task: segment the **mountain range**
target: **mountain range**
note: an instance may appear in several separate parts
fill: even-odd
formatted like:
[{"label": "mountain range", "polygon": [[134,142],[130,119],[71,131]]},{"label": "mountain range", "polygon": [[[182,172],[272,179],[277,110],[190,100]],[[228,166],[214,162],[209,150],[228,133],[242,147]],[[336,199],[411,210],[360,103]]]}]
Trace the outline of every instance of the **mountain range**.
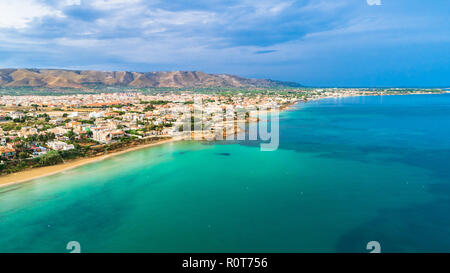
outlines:
[{"label": "mountain range", "polygon": [[223,74],[209,74],[197,71],[150,72],[107,71],[77,70],[47,69],[0,69],[0,87],[44,87],[55,88],[59,87],[68,88],[81,88],[96,85],[113,86],[136,87],[169,87],[176,88],[195,87],[199,88],[214,87],[300,87],[299,83],[278,81],[267,79],[255,79],[245,78],[233,75]]}]

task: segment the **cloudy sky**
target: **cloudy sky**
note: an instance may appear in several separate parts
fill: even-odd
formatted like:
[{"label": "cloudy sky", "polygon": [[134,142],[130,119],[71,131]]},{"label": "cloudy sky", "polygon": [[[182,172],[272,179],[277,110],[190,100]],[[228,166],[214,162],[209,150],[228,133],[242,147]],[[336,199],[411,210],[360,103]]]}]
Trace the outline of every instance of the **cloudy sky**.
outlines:
[{"label": "cloudy sky", "polygon": [[294,81],[313,86],[450,86],[450,26],[449,19],[450,1],[444,0],[249,0],[220,1],[216,0],[194,0],[188,1],[164,0],[0,0],[0,67],[55,68],[107,70],[149,71],[170,70],[196,70],[211,73],[228,73],[251,77]]}]

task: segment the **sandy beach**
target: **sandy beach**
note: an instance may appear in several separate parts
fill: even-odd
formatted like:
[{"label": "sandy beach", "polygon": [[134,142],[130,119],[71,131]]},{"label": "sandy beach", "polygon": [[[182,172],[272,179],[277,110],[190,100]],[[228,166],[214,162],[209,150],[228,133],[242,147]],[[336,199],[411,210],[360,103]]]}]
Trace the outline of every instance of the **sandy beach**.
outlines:
[{"label": "sandy beach", "polygon": [[[109,154],[94,157],[84,158],[80,158],[68,161],[62,164],[51,166],[35,168],[28,169],[23,171],[6,175],[0,176],[0,188],[17,184],[27,182],[34,179],[41,178],[59,173],[68,170],[108,158],[114,156],[133,151],[163,144],[178,141],[183,139],[181,138],[172,138],[153,143],[132,147],[121,151],[113,152]],[[284,111],[292,109],[293,106],[301,101],[296,101],[296,102],[286,106],[280,109],[280,111]],[[264,111],[259,111],[259,114],[263,113],[268,114],[272,112],[272,110],[266,110]],[[311,99],[307,102],[326,98],[330,97],[322,97],[321,98]]]},{"label": "sandy beach", "polygon": [[[172,138],[153,143],[132,147],[124,150],[115,152],[111,152],[110,154],[93,157],[84,158],[80,158],[68,161],[62,164],[50,166],[35,168],[28,169],[19,172],[6,175],[0,176],[0,188],[9,186],[21,183],[29,182],[31,180],[41,178],[59,173],[68,170],[105,159],[114,156],[133,151],[163,144],[178,141],[183,139],[181,138]],[[294,105],[299,102],[298,101],[280,109],[281,111],[288,110]],[[264,113],[268,114],[272,112],[272,110],[268,110],[266,111],[260,111],[259,114]],[[246,121],[240,121],[245,123]]]},{"label": "sandy beach", "polygon": [[153,143],[132,147],[128,149],[111,153],[109,154],[95,157],[83,158],[68,161],[62,164],[51,166],[28,169],[23,171],[2,176],[0,176],[0,187],[4,187],[9,186],[16,184],[27,182],[34,179],[41,178],[55,174],[78,167],[84,165],[103,160],[110,157],[115,156],[137,150],[159,145],[180,140],[181,139],[175,138],[170,138],[172,139],[167,139]]}]

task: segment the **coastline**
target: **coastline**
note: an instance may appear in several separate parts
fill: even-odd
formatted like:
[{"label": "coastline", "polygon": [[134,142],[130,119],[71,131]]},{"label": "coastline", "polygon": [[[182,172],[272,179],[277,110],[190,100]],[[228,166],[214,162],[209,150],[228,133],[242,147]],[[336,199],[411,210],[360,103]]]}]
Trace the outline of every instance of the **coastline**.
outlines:
[{"label": "coastline", "polygon": [[333,96],[324,96],[316,98],[312,98],[305,100],[301,101],[305,103],[306,103],[314,101],[318,101],[324,99],[329,99],[333,98],[336,99],[354,97],[373,97],[392,96],[399,96],[418,95],[435,95],[450,94],[450,90],[446,92],[439,93],[435,92],[431,92],[433,93],[427,92],[418,92],[402,94],[384,94],[380,95],[370,94],[360,94],[356,95],[352,94],[351,95]]},{"label": "coastline", "polygon": [[51,166],[42,167],[29,169],[14,173],[3,176],[0,176],[0,188],[2,188],[18,184],[29,182],[35,179],[43,178],[49,176],[60,173],[64,171],[70,170],[81,166],[100,161],[111,157],[130,152],[138,150],[156,146],[181,140],[182,139],[176,138],[170,138],[172,139],[167,139],[153,143],[133,147],[124,150],[110,153],[110,154],[86,158],[80,158],[68,161],[64,163]]},{"label": "coastline", "polygon": [[[111,157],[141,149],[149,148],[155,146],[178,141],[184,140],[184,137],[172,137],[172,138],[153,143],[136,146],[123,150],[110,153],[110,154],[91,157],[85,158],[79,158],[65,162],[65,163],[50,166],[27,169],[22,171],[1,176],[0,177],[0,189],[6,187],[29,182],[33,180],[46,177],[89,164],[97,162]],[[295,105],[301,101],[297,101],[279,110],[283,111],[288,110]]]},{"label": "coastline", "polygon": [[[176,137],[152,143],[131,147],[127,149],[114,152],[109,154],[85,158],[79,158],[65,162],[66,163],[50,166],[28,169],[18,172],[2,176],[0,176],[0,189],[6,187],[18,184],[29,182],[35,179],[42,178],[56,174],[82,166],[109,158],[115,156],[133,151],[152,147],[168,143],[179,141],[185,139],[182,137]],[[303,100],[298,100],[279,109],[282,112],[292,110],[300,103],[306,103],[331,98],[363,97],[364,96],[377,96],[375,95],[366,95],[363,94],[359,95],[354,95],[335,97],[337,96],[325,96],[318,98],[312,98],[305,101]],[[413,94],[395,94],[400,96],[421,94],[425,95],[436,94],[434,93],[415,93]],[[269,113],[273,110],[268,110],[267,113]],[[254,121],[245,121],[248,122],[256,122]],[[389,94],[390,97],[394,94]]]}]

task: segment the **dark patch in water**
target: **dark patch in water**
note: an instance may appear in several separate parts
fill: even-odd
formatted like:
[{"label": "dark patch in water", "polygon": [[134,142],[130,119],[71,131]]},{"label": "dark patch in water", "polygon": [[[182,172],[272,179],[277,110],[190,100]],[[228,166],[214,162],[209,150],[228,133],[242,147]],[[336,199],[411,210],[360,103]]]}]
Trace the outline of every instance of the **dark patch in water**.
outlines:
[{"label": "dark patch in water", "polygon": [[369,252],[366,248],[366,244],[370,241],[375,240],[380,242],[382,252],[448,252],[450,248],[450,239],[447,228],[450,224],[450,218],[448,212],[450,208],[450,199],[446,198],[437,200],[429,203],[398,209],[386,209],[380,210],[378,216],[356,227],[340,237],[336,247],[336,252]]},{"label": "dark patch in water", "polygon": [[216,153],[217,155],[226,156],[231,156],[231,153]]}]

